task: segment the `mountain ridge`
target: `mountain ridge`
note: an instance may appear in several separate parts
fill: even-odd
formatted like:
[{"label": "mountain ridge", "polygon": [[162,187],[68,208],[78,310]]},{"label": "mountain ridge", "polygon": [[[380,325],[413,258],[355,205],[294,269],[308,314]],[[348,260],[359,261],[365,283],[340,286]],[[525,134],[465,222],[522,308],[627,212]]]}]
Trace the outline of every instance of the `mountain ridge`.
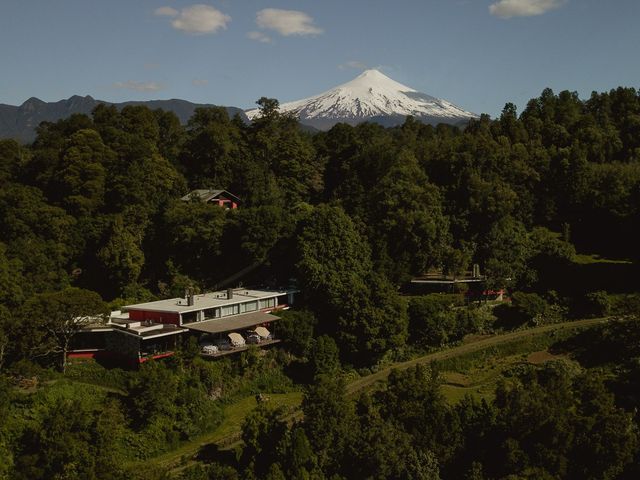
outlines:
[{"label": "mountain ridge", "polygon": [[[36,135],[35,131],[38,125],[44,121],[54,122],[69,117],[74,114],[83,114],[90,115],[92,110],[99,104],[113,105],[120,109],[130,105],[142,105],[154,109],[162,108],[163,110],[175,112],[182,124],[186,124],[197,107],[215,107],[216,105],[195,103],[179,99],[139,101],[129,101],[117,103],[94,99],[91,95],[82,96],[74,95],[68,98],[53,102],[46,102],[36,97],[31,97],[21,104],[17,106],[5,104],[0,104],[0,139],[11,138],[27,143],[33,141]],[[241,108],[224,106],[230,117],[239,114],[243,120],[249,121]]]}]

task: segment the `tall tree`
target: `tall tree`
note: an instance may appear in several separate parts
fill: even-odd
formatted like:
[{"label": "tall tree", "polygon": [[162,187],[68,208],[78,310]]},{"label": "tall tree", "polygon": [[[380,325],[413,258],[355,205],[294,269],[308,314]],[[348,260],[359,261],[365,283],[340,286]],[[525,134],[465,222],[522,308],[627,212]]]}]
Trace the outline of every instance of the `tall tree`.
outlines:
[{"label": "tall tree", "polygon": [[355,414],[352,403],[345,398],[345,381],[340,377],[321,375],[306,391],[303,399],[302,408],[304,415],[304,429],[318,459],[319,466],[328,477],[339,472],[342,466],[349,457],[349,446],[353,444],[353,438],[356,432],[355,427]]},{"label": "tall tree", "polygon": [[104,165],[109,162],[109,157],[113,155],[103,143],[98,133],[94,130],[87,129],[78,131],[72,135],[61,158],[55,182],[57,189],[60,193],[62,205],[71,213],[77,216],[89,216],[102,206],[104,201],[106,171]]},{"label": "tall tree", "polygon": [[341,208],[323,205],[315,208],[307,220],[302,222],[298,239],[298,276],[310,301],[319,317],[318,329],[336,338],[343,357],[349,361],[366,364],[374,362],[388,350],[403,344],[406,338],[407,326],[406,308],[397,299],[392,287],[385,278],[374,273],[367,242],[359,233],[355,225]]},{"label": "tall tree", "polygon": [[221,107],[212,108],[197,108],[187,126],[185,143],[180,158],[180,163],[184,169],[191,186],[199,188],[228,188],[233,180],[234,165],[243,154],[242,149],[243,143],[241,133],[236,124],[230,121],[227,111]]},{"label": "tall tree", "polygon": [[125,223],[125,218],[121,215],[116,215],[113,219],[112,229],[108,233],[103,245],[96,255],[103,267],[108,279],[112,282],[111,292],[119,293],[127,286],[135,283],[138,279],[144,264],[145,257],[141,247],[141,236],[136,231],[136,226]]},{"label": "tall tree", "polygon": [[67,364],[67,357],[73,338],[84,328],[89,324],[104,322],[108,310],[106,305],[97,293],[73,287],[69,287],[63,290],[56,292],[38,294],[30,298],[25,304],[21,312],[22,321],[26,323],[33,323],[35,328],[25,333],[37,337],[31,340],[38,354],[57,354],[59,358],[59,367],[64,374]]},{"label": "tall tree", "polygon": [[277,100],[263,97],[257,102],[260,106],[261,114],[258,118],[254,120],[249,130],[249,143],[255,159],[272,171],[278,186],[283,192],[287,202],[294,204],[301,201],[308,201],[319,194],[323,187],[323,174],[324,166],[323,157],[316,155],[311,139],[308,135],[303,134],[296,119],[289,115],[279,113]]},{"label": "tall tree", "polygon": [[419,166],[413,154],[405,150],[400,153],[394,165],[371,192],[371,210],[370,237],[375,257],[390,277],[399,282],[406,280],[411,276],[425,272],[427,268],[441,264],[445,248],[448,243],[448,223],[442,212],[438,188],[429,183],[423,171]]},{"label": "tall tree", "polygon": [[179,200],[171,203],[164,213],[164,225],[162,237],[168,240],[168,248],[166,253],[183,272],[201,280],[207,280],[212,278],[218,269],[212,268],[221,252],[221,241],[226,220],[227,212],[216,205],[203,203],[199,201],[191,202],[184,202]]}]

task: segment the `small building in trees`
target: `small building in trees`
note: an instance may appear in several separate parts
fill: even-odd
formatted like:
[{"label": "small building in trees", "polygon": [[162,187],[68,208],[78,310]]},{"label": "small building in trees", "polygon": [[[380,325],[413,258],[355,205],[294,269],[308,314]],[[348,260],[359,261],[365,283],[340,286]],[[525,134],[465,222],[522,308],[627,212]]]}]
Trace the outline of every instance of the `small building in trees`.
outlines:
[{"label": "small building in trees", "polygon": [[424,294],[427,293],[463,293],[468,301],[485,301],[489,300],[498,301],[502,301],[505,293],[505,289],[491,289],[487,287],[488,277],[480,273],[480,269],[478,265],[474,263],[472,272],[464,272],[458,275],[446,274],[441,270],[432,270],[420,276],[413,278],[408,286],[407,290],[412,293]]},{"label": "small building in trees", "polygon": [[240,202],[240,198],[225,190],[203,189],[198,189],[192,191],[180,199],[185,202],[194,201],[199,201],[203,203],[207,203],[216,204],[222,208],[231,209],[236,209]]}]

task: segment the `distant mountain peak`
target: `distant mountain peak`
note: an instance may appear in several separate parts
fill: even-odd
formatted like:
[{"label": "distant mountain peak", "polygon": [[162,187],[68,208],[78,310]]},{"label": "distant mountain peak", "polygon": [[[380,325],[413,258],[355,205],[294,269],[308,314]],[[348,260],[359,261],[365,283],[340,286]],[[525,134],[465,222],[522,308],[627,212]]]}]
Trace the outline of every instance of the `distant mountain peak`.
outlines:
[{"label": "distant mountain peak", "polygon": [[[328,129],[336,123],[343,122],[355,124],[365,121],[375,121],[388,125],[402,123],[409,114],[426,123],[457,123],[467,121],[478,116],[447,101],[417,91],[390,78],[377,69],[368,69],[350,81],[335,87],[318,95],[300,100],[280,104],[281,113],[291,113],[297,116],[301,123],[322,129]],[[250,119],[256,118],[260,113],[259,109],[252,109],[245,112]]]},{"label": "distant mountain peak", "polygon": [[367,79],[375,81],[378,80],[396,82],[390,78],[377,69],[366,69],[352,81],[355,81],[361,79]]},{"label": "distant mountain peak", "polygon": [[92,101],[95,99],[90,95],[84,95],[86,96],[78,95],[74,95],[67,99],[67,101],[78,100],[85,100]]},{"label": "distant mountain peak", "polygon": [[414,90],[392,79],[378,70],[376,69],[369,69],[364,71],[354,79],[340,86],[341,87],[346,87],[348,86],[352,88],[357,87],[370,87],[377,86],[389,88],[393,88]]},{"label": "distant mountain peak", "polygon": [[20,105],[22,106],[37,105],[41,105],[45,103],[45,102],[36,97],[31,97],[22,103],[24,104]]}]

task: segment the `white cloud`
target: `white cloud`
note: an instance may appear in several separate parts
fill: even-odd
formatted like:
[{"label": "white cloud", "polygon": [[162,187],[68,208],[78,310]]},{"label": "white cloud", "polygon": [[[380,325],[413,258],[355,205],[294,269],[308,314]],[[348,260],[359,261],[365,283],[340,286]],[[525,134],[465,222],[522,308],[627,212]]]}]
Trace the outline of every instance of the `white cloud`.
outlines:
[{"label": "white cloud", "polygon": [[197,86],[205,86],[210,82],[206,79],[195,79],[193,80],[192,81],[192,85]]},{"label": "white cloud", "polygon": [[195,4],[179,11],[171,7],[161,7],[155,10],[155,15],[173,17],[171,24],[174,28],[192,34],[206,34],[215,33],[221,29],[225,29],[231,20],[230,16],[223,13],[215,8],[208,5],[199,4]]},{"label": "white cloud", "polygon": [[367,69],[368,65],[360,61],[350,60],[352,61],[349,61],[339,65],[338,68],[342,70],[343,69],[348,69],[346,68],[355,69]]},{"label": "white cloud", "polygon": [[167,6],[157,8],[154,12],[154,14],[158,16],[168,16],[173,17],[178,15],[179,13],[177,9]]},{"label": "white cloud", "polygon": [[267,8],[257,12],[256,23],[261,28],[275,31],[284,36],[299,35],[299,36],[310,35],[315,35],[323,33],[323,30],[315,25],[312,17],[301,11]]},{"label": "white cloud", "polygon": [[551,10],[556,9],[565,4],[569,0],[499,0],[489,6],[490,14],[506,19],[519,16],[534,16],[543,14]]},{"label": "white cloud", "polygon": [[154,92],[162,90],[164,87],[164,85],[153,81],[149,82],[141,82],[129,80],[125,82],[117,82],[113,84],[113,88],[133,90],[140,92]]},{"label": "white cloud", "polygon": [[250,39],[264,43],[270,43],[272,40],[269,36],[262,32],[258,31],[251,31],[247,33],[247,37]]}]

